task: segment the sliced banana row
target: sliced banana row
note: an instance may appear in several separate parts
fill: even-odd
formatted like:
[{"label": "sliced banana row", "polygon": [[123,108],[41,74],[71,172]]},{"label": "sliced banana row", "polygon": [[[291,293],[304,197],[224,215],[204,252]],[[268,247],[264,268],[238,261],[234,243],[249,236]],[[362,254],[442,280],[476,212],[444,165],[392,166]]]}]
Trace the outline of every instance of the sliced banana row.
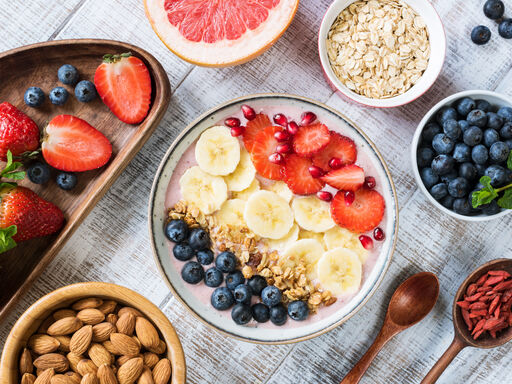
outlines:
[{"label": "sliced banana row", "polygon": [[355,252],[358,256],[361,262],[364,263],[370,253],[364,248],[359,240],[358,235],[344,228],[336,226],[329,230],[323,235],[323,239],[325,243],[328,250],[341,247],[350,249]]},{"label": "sliced banana row", "polygon": [[249,153],[245,149],[241,149],[240,156],[240,160],[235,170],[231,173],[223,177],[227,185],[229,191],[235,192],[239,192],[244,190],[249,187],[255,178],[256,170],[251,159]]},{"label": "sliced banana row", "polygon": [[300,227],[308,231],[317,232],[324,232],[336,225],[331,216],[330,209],[330,205],[314,196],[307,196],[305,197],[295,197],[291,204],[296,220]]},{"label": "sliced banana row", "polygon": [[331,291],[334,295],[339,296],[356,293],[361,285],[362,275],[362,264],[357,254],[349,249],[340,247],[332,249],[324,253],[318,261],[316,267],[317,277],[323,288]]}]

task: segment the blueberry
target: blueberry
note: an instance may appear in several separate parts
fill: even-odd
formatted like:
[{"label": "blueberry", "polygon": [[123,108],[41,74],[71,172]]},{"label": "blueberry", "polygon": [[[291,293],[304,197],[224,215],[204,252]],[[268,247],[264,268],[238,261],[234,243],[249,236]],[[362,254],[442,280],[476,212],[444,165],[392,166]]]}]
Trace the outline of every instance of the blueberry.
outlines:
[{"label": "blueberry", "polygon": [[190,231],[189,238],[188,240],[191,247],[195,250],[201,250],[209,248],[210,244],[210,239],[207,232],[201,228],[197,228]]},{"label": "blueberry", "polygon": [[467,180],[465,178],[459,177],[450,182],[448,185],[448,191],[450,195],[456,198],[460,198],[466,196],[467,196],[469,188],[469,184]]},{"label": "blueberry", "polygon": [[42,105],[44,101],[44,96],[45,98],[44,92],[38,87],[29,87],[26,91],[24,95],[24,101],[27,106],[32,107],[38,107]]},{"label": "blueberry", "polygon": [[50,168],[47,164],[39,162],[35,162],[30,165],[27,170],[27,175],[29,179],[32,183],[39,184],[44,184],[50,180],[51,174]]},{"label": "blueberry", "polygon": [[173,250],[173,254],[175,258],[181,261],[185,261],[190,260],[193,256],[194,258],[194,250],[186,243],[178,243],[174,245]]},{"label": "blueberry", "polygon": [[500,23],[498,27],[498,32],[500,36],[506,39],[511,39],[512,37],[512,19],[505,19],[500,22]]},{"label": "blueberry", "polygon": [[306,319],[308,317],[309,313],[309,309],[307,305],[304,301],[302,301],[296,300],[298,301],[293,301],[288,304],[288,314],[290,318],[296,321],[302,321]]},{"label": "blueberry", "polygon": [[231,315],[234,322],[239,325],[243,325],[248,323],[252,318],[252,314],[250,306],[246,305],[247,304],[237,303],[233,308],[231,312]]},{"label": "blueberry", "polygon": [[483,135],[483,139],[484,145],[488,148],[489,148],[496,142],[500,140],[500,137],[498,132],[494,129],[489,128],[484,131]]},{"label": "blueberry", "polygon": [[505,122],[512,122],[512,107],[501,107],[497,112],[497,114],[503,118]]},{"label": "blueberry", "polygon": [[270,312],[269,308],[265,305],[261,303],[258,303],[252,306],[252,315],[254,319],[255,320],[260,323],[264,323],[268,321],[270,318]]},{"label": "blueberry", "polygon": [[95,86],[91,81],[83,80],[76,85],[74,93],[78,101],[83,102],[89,102],[95,99],[96,97],[96,90]]},{"label": "blueberry", "polygon": [[225,310],[229,309],[233,305],[235,301],[232,292],[228,288],[224,287],[219,287],[214,290],[211,297],[211,303],[214,308],[218,310]]},{"label": "blueberry", "polygon": [[61,83],[68,85],[73,85],[77,83],[79,76],[79,74],[77,68],[72,65],[68,64],[63,64],[58,70],[58,78]]},{"label": "blueberry", "polygon": [[209,287],[217,287],[221,285],[223,281],[223,275],[221,271],[215,267],[210,267],[205,273],[205,284]]},{"label": "blueberry", "polygon": [[489,158],[489,154],[488,150],[484,145],[480,144],[473,147],[471,157],[474,163],[479,164],[485,164]]},{"label": "blueberry", "polygon": [[453,210],[453,204],[455,200],[455,198],[449,195],[448,195],[439,202],[446,208],[451,210],[452,208]]},{"label": "blueberry", "polygon": [[500,0],[487,0],[484,5],[483,9],[485,16],[489,18],[494,20],[499,19],[503,16],[504,12],[504,3]]},{"label": "blueberry", "polygon": [[496,200],[493,200],[491,203],[478,207],[481,208],[481,209],[484,214],[489,216],[497,214],[501,212],[501,208],[498,205]]},{"label": "blueberry", "polygon": [[281,292],[277,287],[273,286],[266,286],[261,293],[261,298],[263,303],[266,305],[270,307],[274,306],[280,303],[281,301],[282,296]]},{"label": "blueberry", "polygon": [[497,114],[498,113],[491,112],[487,112],[487,118],[488,116],[487,123],[487,127],[493,129],[498,130],[502,127],[504,122],[502,117]]},{"label": "blueberry", "polygon": [[487,168],[486,165],[476,164],[475,163],[475,167],[477,170],[478,177],[480,177],[484,176],[485,172]]},{"label": "blueberry", "polygon": [[451,156],[445,155],[438,155],[433,159],[431,169],[432,167],[433,172],[437,174],[438,175],[442,175],[447,174],[453,170],[455,165],[455,160]]},{"label": "blueberry", "polygon": [[245,283],[245,279],[243,275],[240,271],[234,271],[236,272],[229,273],[226,277],[226,285],[229,289],[233,290],[238,286]]},{"label": "blueberry", "polygon": [[435,185],[430,189],[430,193],[434,199],[439,200],[443,199],[444,197],[448,195],[448,192],[447,187],[445,183],[440,183]]},{"label": "blueberry", "polygon": [[455,103],[457,111],[460,115],[464,117],[468,115],[470,111],[476,108],[476,103],[472,98],[468,97],[464,97]]},{"label": "blueberry", "polygon": [[463,143],[457,143],[454,148],[453,154],[453,158],[458,162],[461,163],[465,162],[470,161],[471,157],[471,148],[465,144]]},{"label": "blueberry", "polygon": [[481,110],[485,112],[489,112],[491,109],[491,105],[487,100],[479,99],[477,100],[476,101],[476,108]]},{"label": "blueberry", "polygon": [[479,144],[482,140],[483,136],[483,132],[480,128],[475,126],[471,126],[471,127],[467,129],[464,133],[463,138],[464,143],[472,147]]},{"label": "blueberry", "polygon": [[508,139],[510,140],[506,140],[505,142],[509,147],[510,150],[512,150],[512,139]]},{"label": "blueberry", "polygon": [[487,43],[490,40],[491,36],[491,32],[488,27],[481,25],[474,27],[472,31],[471,32],[471,39],[475,44],[479,45],[483,45]]},{"label": "blueberry", "polygon": [[211,264],[214,260],[214,253],[209,249],[205,249],[207,250],[202,250],[197,252],[197,256],[196,257],[198,262],[203,265],[207,265]]},{"label": "blueberry", "polygon": [[432,142],[433,149],[439,154],[447,154],[451,153],[454,147],[454,141],[446,135],[442,133],[440,133],[435,136]]},{"label": "blueberry", "polygon": [[464,198],[459,198],[455,200],[453,204],[453,209],[456,213],[467,216],[471,214],[473,211],[468,199]]},{"label": "blueberry", "polygon": [[204,279],[204,271],[202,266],[198,263],[194,261],[189,261],[184,265],[182,270],[181,275],[184,281],[190,284],[196,284]]},{"label": "blueberry", "polygon": [[459,168],[459,175],[469,181],[477,180],[478,176],[478,172],[477,168],[473,164],[469,162],[464,162],[466,163],[461,164]]},{"label": "blueberry", "polygon": [[453,140],[457,140],[460,136],[461,134],[461,130],[459,126],[457,121],[453,119],[449,119],[444,122],[443,126],[443,130],[446,135]]},{"label": "blueberry", "polygon": [[264,277],[257,275],[254,276],[248,280],[247,284],[251,289],[253,293],[253,295],[260,296],[262,291],[267,285],[266,279]]},{"label": "blueberry", "polygon": [[499,141],[492,145],[489,151],[489,153],[491,161],[496,162],[494,163],[499,163],[503,162],[507,160],[510,153],[510,150],[507,144],[503,142]]},{"label": "blueberry", "polygon": [[427,124],[422,132],[422,138],[424,142],[430,144],[435,136],[443,131],[441,128],[438,124],[431,122]]},{"label": "blueberry", "polygon": [[419,167],[422,168],[430,165],[435,155],[431,148],[419,148],[417,154],[417,162]]},{"label": "blueberry", "polygon": [[270,319],[272,323],[279,326],[285,324],[287,320],[287,311],[285,307],[281,304],[276,305],[270,308]]},{"label": "blueberry", "polygon": [[484,128],[486,126],[488,119],[487,113],[481,110],[477,109],[470,112],[467,117],[467,120],[469,124],[480,128]]},{"label": "blueberry", "polygon": [[457,112],[454,108],[446,106],[440,109],[437,114],[436,117],[437,122],[442,126],[446,120],[452,119],[457,120],[458,114],[457,116]]},{"label": "blueberry", "polygon": [[246,285],[242,284],[241,284],[234,288],[233,294],[236,302],[250,304],[251,299],[252,295],[252,291],[251,288]]},{"label": "blueberry", "polygon": [[465,120],[459,120],[458,122],[459,128],[461,129],[462,135],[470,126],[470,124]]},{"label": "blueberry", "polygon": [[442,175],[438,178],[444,183],[447,184],[451,181],[459,176],[458,172],[455,169],[444,175]]},{"label": "blueberry", "polygon": [[508,140],[508,139],[512,139],[512,122],[506,122],[503,126],[500,131],[500,134],[502,138]]},{"label": "blueberry", "polygon": [[64,190],[72,190],[77,184],[78,180],[76,174],[68,172],[61,172],[57,174],[56,178],[56,182],[59,187],[60,188]]},{"label": "blueberry", "polygon": [[438,182],[439,178],[439,176],[433,172],[434,171],[430,168],[425,168],[421,170],[420,175],[423,182],[426,188],[429,189]]},{"label": "blueberry", "polygon": [[507,179],[507,174],[505,170],[506,169],[501,166],[497,165],[490,165],[485,171],[484,175],[490,177],[491,179],[491,185],[494,187],[498,187],[502,186],[506,183]]},{"label": "blueberry", "polygon": [[55,105],[61,105],[65,104],[68,99],[69,95],[68,91],[65,88],[61,87],[55,87],[50,91],[49,98],[51,103]]},{"label": "blueberry", "polygon": [[188,225],[182,220],[175,219],[167,223],[165,227],[165,234],[167,238],[171,241],[178,243],[183,241],[188,238],[189,230]]},{"label": "blueberry", "polygon": [[228,251],[224,251],[218,255],[215,261],[215,264],[218,269],[225,273],[230,273],[235,271],[236,269],[237,261],[236,257],[233,253]]}]

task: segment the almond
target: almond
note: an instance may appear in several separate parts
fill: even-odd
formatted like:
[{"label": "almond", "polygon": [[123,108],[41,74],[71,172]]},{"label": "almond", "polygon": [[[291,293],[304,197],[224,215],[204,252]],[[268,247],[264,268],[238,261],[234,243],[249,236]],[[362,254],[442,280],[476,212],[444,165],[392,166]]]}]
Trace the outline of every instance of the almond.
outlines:
[{"label": "almond", "polygon": [[57,372],[61,373],[67,371],[69,367],[69,363],[67,358],[61,354],[55,353],[50,353],[39,356],[33,363],[35,367],[44,371],[45,370],[52,368]]},{"label": "almond", "polygon": [[58,374],[54,376],[50,379],[51,384],[75,384],[75,383],[70,377],[63,374]]},{"label": "almond", "polygon": [[49,384],[51,383],[51,379],[55,374],[55,372],[53,368],[52,368],[44,370],[39,376],[38,374],[38,376],[34,382],[34,384]]},{"label": "almond", "polygon": [[78,355],[81,355],[85,353],[89,347],[92,339],[93,332],[92,325],[86,325],[81,328],[73,334],[71,338],[69,347],[70,351]]},{"label": "almond", "polygon": [[120,384],[134,384],[137,379],[138,379],[142,372],[143,366],[143,362],[142,358],[138,357],[139,358],[133,358],[129,360],[119,368],[117,375]]},{"label": "almond", "polygon": [[160,355],[161,354],[163,354],[166,350],[166,343],[161,340],[160,339],[158,346],[155,348],[147,348],[149,351]]},{"label": "almond", "polygon": [[147,367],[144,367],[142,372],[141,375],[137,381],[137,384],[155,384],[153,378],[151,369]]},{"label": "almond", "polygon": [[119,318],[117,314],[115,314],[111,313],[106,316],[106,321],[112,323],[110,324],[116,325],[117,322]]},{"label": "almond", "polygon": [[54,336],[54,338],[58,340],[60,343],[58,350],[66,353],[70,352],[70,345],[71,337],[67,336]]},{"label": "almond", "polygon": [[99,299],[100,298],[88,297],[90,298],[85,298],[80,300],[76,302],[72,305],[72,309],[77,310],[75,311],[80,311],[87,308],[96,308],[103,304],[103,300]]},{"label": "almond", "polygon": [[91,360],[87,359],[81,359],[77,365],[77,370],[79,374],[83,376],[88,373],[96,373],[98,368]]},{"label": "almond", "polygon": [[100,311],[106,315],[107,315],[115,311],[117,304],[115,301],[111,300],[106,300],[108,301],[104,301],[101,305],[97,307]]},{"label": "almond", "polygon": [[155,327],[145,318],[141,317],[137,317],[136,322],[135,328],[136,334],[138,338],[144,347],[148,348],[154,348],[158,347],[160,339],[157,331]]},{"label": "almond", "polygon": [[152,369],[158,362],[159,361],[159,357],[154,353],[150,352],[146,352],[143,356],[144,365]]},{"label": "almond", "polygon": [[102,345],[97,343],[92,343],[88,350],[88,354],[90,358],[94,363],[98,367],[104,364],[110,365],[113,361],[113,357],[111,353]]},{"label": "almond", "polygon": [[63,374],[68,377],[71,381],[74,384],[80,384],[81,379],[81,375],[75,372],[67,372]]},{"label": "almond", "polygon": [[110,340],[115,348],[118,352],[118,353],[122,355],[133,356],[138,354],[140,350],[138,345],[133,338],[124,334],[120,333],[112,333],[110,336]]},{"label": "almond", "polygon": [[76,311],[75,311],[71,309],[60,309],[53,313],[53,317],[55,321],[59,320],[66,317],[76,317]]},{"label": "almond", "polygon": [[89,308],[81,310],[77,315],[77,319],[78,317],[84,324],[88,324],[93,325],[100,323],[105,319],[105,315],[99,310],[95,308]]},{"label": "almond", "polygon": [[135,328],[136,318],[132,313],[128,312],[127,312],[122,315],[119,318],[116,324],[117,330],[117,332],[132,336]]},{"label": "almond", "polygon": [[102,364],[98,369],[97,373],[100,383],[101,384],[118,384],[118,381],[116,376],[113,370],[109,365],[105,364]]},{"label": "almond", "polygon": [[118,350],[114,347],[113,343],[109,340],[106,341],[101,344],[110,352],[110,353],[114,355],[118,355],[120,354]]},{"label": "almond", "polygon": [[155,366],[152,371],[153,375],[153,379],[155,384],[167,384],[171,376],[171,366],[170,361],[166,358],[164,358],[159,361]]},{"label": "almond", "polygon": [[94,373],[88,373],[83,376],[80,384],[99,384],[99,381],[97,375]]},{"label": "almond", "polygon": [[121,366],[129,360],[135,357],[144,357],[140,354],[133,356],[128,356],[124,355],[119,357],[118,358],[116,361],[117,366],[119,367]]},{"label": "almond", "polygon": [[36,376],[30,373],[24,373],[21,380],[21,384],[34,384],[35,380],[36,380]]},{"label": "almond", "polygon": [[66,317],[55,322],[48,328],[47,333],[52,336],[67,335],[73,333],[82,327],[82,322],[78,318],[74,317]]},{"label": "almond", "polygon": [[118,312],[118,316],[122,316],[125,313],[130,313],[134,315],[136,317],[140,317],[144,315],[141,312],[134,308],[130,307],[122,307]]},{"label": "almond", "polygon": [[112,324],[109,322],[103,322],[93,326],[92,331],[93,333],[92,340],[96,342],[103,342],[110,339],[110,334],[111,334],[117,331],[116,326]]},{"label": "almond", "polygon": [[132,338],[135,342],[137,345],[140,351],[141,348],[142,350],[142,345],[138,338],[136,336],[132,336]]},{"label": "almond", "polygon": [[78,355],[72,352],[69,352],[66,356],[69,362],[71,370],[75,372],[79,372],[77,368],[78,364],[83,358],[81,355]]},{"label": "almond", "polygon": [[53,337],[43,334],[34,334],[29,338],[28,343],[29,348],[37,354],[41,355],[53,352],[59,348],[60,344],[58,340]]},{"label": "almond", "polygon": [[34,367],[32,361],[32,357],[30,351],[26,348],[25,347],[20,357],[19,368],[20,374],[23,375],[26,373],[32,373],[34,369]]},{"label": "almond", "polygon": [[51,315],[42,322],[37,331],[37,333],[43,334],[47,333],[49,326],[55,322],[55,320],[52,315]]}]

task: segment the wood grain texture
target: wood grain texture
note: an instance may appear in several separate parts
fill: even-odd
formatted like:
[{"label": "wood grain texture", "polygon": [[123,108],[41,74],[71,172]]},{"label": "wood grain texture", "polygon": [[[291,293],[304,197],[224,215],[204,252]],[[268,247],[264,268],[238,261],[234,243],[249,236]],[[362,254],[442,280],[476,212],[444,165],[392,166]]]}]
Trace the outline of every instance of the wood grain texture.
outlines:
[{"label": "wood grain texture", "polygon": [[[0,342],[4,341],[10,328],[18,316],[41,295],[70,282],[100,280],[118,283],[134,289],[161,307],[175,327],[182,341],[188,364],[188,383],[263,383],[280,384],[313,383],[338,383],[375,339],[392,292],[407,277],[422,270],[434,271],[440,278],[441,296],[432,313],[425,320],[392,339],[375,360],[360,383],[367,384],[417,384],[444,352],[453,338],[451,311],[453,296],[464,279],[475,267],[489,260],[512,255],[512,218],[507,217],[488,223],[463,223],[441,215],[418,190],[410,167],[409,148],[415,128],[426,111],[442,98],[457,91],[474,88],[493,89],[512,95],[512,42],[499,38],[495,26],[481,13],[482,1],[433,0],[445,25],[448,39],[447,60],[439,79],[426,95],[406,107],[389,110],[367,109],[340,99],[325,83],[318,58],[316,36],[321,20],[331,0],[301,0],[298,12],[290,28],[271,49],[256,60],[238,67],[217,70],[193,67],[177,59],[158,40],[144,17],[141,0],[84,0],[70,18],[61,5],[51,5],[52,18],[68,22],[52,31],[43,17],[46,1],[34,0],[30,11],[9,0],[0,0],[2,13],[11,16],[9,38],[0,40],[0,50],[52,36],[59,38],[94,36],[127,40],[146,48],[161,61],[175,87],[171,106],[155,133],[7,319],[0,326]],[[288,92],[314,98],[339,110],[361,127],[377,145],[389,165],[397,188],[401,210],[399,240],[393,262],[380,288],[362,310],[347,323],[320,337],[291,346],[257,346],[226,338],[200,324],[169,294],[152,261],[146,224],[147,200],[153,176],[164,153],[178,133],[201,112],[225,100],[253,92]],[[450,365],[438,382],[442,384],[483,384],[512,382],[512,357],[508,346],[488,351],[466,348]],[[477,23],[492,26],[493,36],[488,46],[476,47],[469,41],[469,31]],[[24,28],[25,36],[13,33],[17,28]],[[31,24],[26,26],[24,15],[31,18]]]}]

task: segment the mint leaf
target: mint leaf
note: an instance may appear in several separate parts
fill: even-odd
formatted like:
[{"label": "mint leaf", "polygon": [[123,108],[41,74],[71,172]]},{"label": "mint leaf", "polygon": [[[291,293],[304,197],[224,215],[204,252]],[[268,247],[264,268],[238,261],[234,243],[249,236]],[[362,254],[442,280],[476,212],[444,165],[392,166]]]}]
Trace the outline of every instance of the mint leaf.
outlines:
[{"label": "mint leaf", "polygon": [[12,225],[8,227],[0,229],[0,253],[6,252],[7,251],[17,246],[16,242],[11,238],[17,233],[17,229],[16,225]]},{"label": "mint leaf", "polygon": [[491,178],[487,176],[484,176],[480,179],[480,183],[485,186],[479,191],[473,192],[472,197],[472,205],[474,209],[482,205],[488,204],[498,197],[498,194],[491,184]]},{"label": "mint leaf", "polygon": [[505,190],[503,197],[500,198],[497,203],[498,203],[498,206],[505,209],[512,209],[512,189],[509,189]]},{"label": "mint leaf", "polygon": [[508,158],[507,165],[508,169],[511,170],[512,170],[512,150],[511,150]]},{"label": "mint leaf", "polygon": [[7,155],[7,162],[5,167],[0,173],[0,177],[2,177],[14,180],[22,180],[25,176],[25,172],[23,171],[17,171],[17,170],[21,165],[22,167],[22,163],[18,162],[13,162],[13,158],[12,154],[10,150],[8,150]]}]

